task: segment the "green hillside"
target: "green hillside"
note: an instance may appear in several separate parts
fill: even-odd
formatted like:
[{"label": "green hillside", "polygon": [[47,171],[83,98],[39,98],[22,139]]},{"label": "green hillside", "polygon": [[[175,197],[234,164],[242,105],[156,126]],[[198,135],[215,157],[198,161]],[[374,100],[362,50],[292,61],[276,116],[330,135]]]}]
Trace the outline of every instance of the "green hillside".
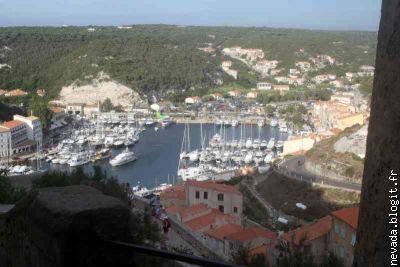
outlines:
[{"label": "green hillside", "polygon": [[[340,67],[345,70],[356,70],[360,65],[367,64],[373,65],[376,46],[377,33],[367,32],[344,32],[257,28],[209,27],[182,27],[163,25],[138,25],[128,29],[119,29],[115,27],[93,27],[97,31],[89,32],[87,27],[36,27],[0,28],[0,64],[10,64],[12,69],[6,67],[0,68],[0,89],[20,88],[31,91],[39,87],[46,88],[51,97],[55,97],[63,86],[78,79],[83,83],[101,71],[108,73],[112,78],[145,94],[154,93],[162,95],[169,90],[181,91],[192,87],[196,89],[215,87],[216,78],[222,77],[225,83],[233,80],[223,74],[220,68],[221,54],[219,49],[215,57],[197,49],[211,42],[213,47],[221,48],[237,45],[244,47],[260,48],[264,50],[267,59],[276,59],[281,61],[281,67],[289,67],[297,60],[306,59],[308,55],[329,54],[345,64]],[[247,73],[244,67],[240,66],[239,83],[245,86],[254,84],[257,79],[257,75]],[[296,53],[301,48],[307,52],[302,54]]]}]

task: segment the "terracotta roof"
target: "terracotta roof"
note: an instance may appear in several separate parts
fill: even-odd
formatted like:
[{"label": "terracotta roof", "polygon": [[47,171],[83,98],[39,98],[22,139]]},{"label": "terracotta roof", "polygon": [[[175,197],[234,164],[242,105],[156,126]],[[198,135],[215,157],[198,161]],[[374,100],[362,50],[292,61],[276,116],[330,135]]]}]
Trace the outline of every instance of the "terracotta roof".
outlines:
[{"label": "terracotta roof", "polygon": [[63,111],[63,109],[59,107],[51,107],[51,111],[54,113],[62,113]]},{"label": "terracotta roof", "polygon": [[211,182],[198,181],[194,180],[190,180],[186,182],[189,186],[201,187],[202,188],[211,189],[222,192],[232,193],[240,195],[242,195],[241,193],[236,187],[228,185]]},{"label": "terracotta roof", "polygon": [[1,126],[11,129],[19,126],[25,123],[23,123],[23,122],[15,120],[11,120],[13,121],[8,121],[3,123]]},{"label": "terracotta roof", "polygon": [[185,208],[186,207],[180,206],[169,206],[171,207],[167,207],[166,210],[167,213],[174,215],[178,214],[181,210]]},{"label": "terracotta roof", "polygon": [[272,242],[268,244],[264,244],[260,246],[254,248],[249,251],[249,253],[252,257],[253,256],[257,254],[261,254],[265,255],[267,254],[267,250],[269,250],[275,247],[275,244]]},{"label": "terracotta roof", "polygon": [[15,90],[8,91],[6,94],[6,96],[20,96],[29,94],[27,92],[20,89],[13,89]]},{"label": "terracotta roof", "polygon": [[184,184],[180,184],[178,185],[172,186],[166,189],[160,193],[160,200],[171,199],[180,199],[185,200],[186,196],[185,193]]},{"label": "terracotta roof", "polygon": [[340,220],[341,220],[349,225],[354,229],[357,229],[358,222],[359,216],[359,207],[350,207],[352,208],[347,208],[335,211],[330,214]]},{"label": "terracotta roof", "polygon": [[282,238],[291,243],[293,243],[296,245],[300,245],[302,241],[305,242],[314,240],[328,234],[331,228],[332,224],[332,219],[330,216],[326,216],[311,224],[309,224],[288,232],[283,235]]},{"label": "terracotta roof", "polygon": [[180,214],[182,219],[187,218],[185,217],[193,216],[197,214],[201,214],[205,212],[210,209],[204,204],[200,203],[201,204],[192,205],[194,206],[185,207],[179,211]]},{"label": "terracotta roof", "polygon": [[206,234],[216,239],[220,240],[224,240],[225,237],[229,235],[237,232],[242,230],[243,228],[242,226],[235,224],[227,224],[220,227],[212,229],[206,232]]},{"label": "terracotta roof", "polygon": [[208,226],[211,226],[217,222],[217,220],[222,220],[226,222],[224,223],[233,223],[238,219],[234,217],[233,216],[224,214],[220,211],[217,209],[212,209],[210,213],[207,214],[193,219],[186,222],[185,221],[185,225],[192,229],[193,231],[197,231],[202,229]]},{"label": "terracotta roof", "polygon": [[269,239],[274,240],[277,238],[277,234],[273,232],[266,231],[259,228],[253,227],[249,228],[243,230],[232,234],[226,237],[229,239],[237,240],[241,242],[244,242],[252,240],[258,237],[263,237]]},{"label": "terracotta roof", "polygon": [[332,128],[328,130],[337,135],[338,134],[343,131],[337,128]]}]

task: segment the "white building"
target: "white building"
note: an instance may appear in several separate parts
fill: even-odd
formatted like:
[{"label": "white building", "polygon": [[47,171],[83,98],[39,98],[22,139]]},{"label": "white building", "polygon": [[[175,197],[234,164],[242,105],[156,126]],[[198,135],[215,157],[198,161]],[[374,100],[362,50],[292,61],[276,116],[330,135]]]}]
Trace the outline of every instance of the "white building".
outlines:
[{"label": "white building", "polygon": [[257,83],[257,89],[260,90],[271,90],[272,88],[272,84],[267,82],[261,82]]},{"label": "white building", "polygon": [[2,127],[0,125],[0,167],[6,165],[8,160],[12,153],[11,144],[11,132],[8,128]]},{"label": "white building", "polygon": [[13,120],[23,122],[26,126],[27,134],[27,138],[30,140],[42,142],[43,138],[42,127],[41,123],[38,117],[32,116],[26,117],[19,115],[14,115]]}]

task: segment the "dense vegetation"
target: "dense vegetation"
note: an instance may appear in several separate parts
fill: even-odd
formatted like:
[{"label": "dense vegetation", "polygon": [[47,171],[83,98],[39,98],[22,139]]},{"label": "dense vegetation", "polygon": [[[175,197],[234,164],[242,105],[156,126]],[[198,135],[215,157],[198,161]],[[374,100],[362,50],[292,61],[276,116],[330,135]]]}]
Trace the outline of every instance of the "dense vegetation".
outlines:
[{"label": "dense vegetation", "polygon": [[[234,81],[220,70],[220,61],[224,58],[218,49],[215,57],[197,49],[211,43],[213,47],[222,48],[237,45],[249,48],[262,48],[267,58],[280,60],[280,67],[289,68],[295,61],[306,59],[317,54],[328,54],[338,59],[343,65],[337,67],[337,72],[355,71],[363,64],[373,65],[376,46],[377,33],[365,32],[345,32],[258,28],[208,27],[180,27],[164,25],[138,25],[128,29],[118,29],[114,27],[95,27],[96,32],[89,32],[86,27],[36,27],[0,28],[0,64],[8,64],[12,68],[4,67],[0,69],[0,89],[21,88],[32,92],[39,87],[45,88],[50,97],[55,97],[63,86],[78,80],[82,83],[86,83],[101,71],[108,73],[112,78],[137,90],[143,94],[163,94],[170,92],[186,93],[215,87],[216,80],[221,77],[226,84]],[[242,64],[235,61],[234,65],[239,71],[238,84],[244,87],[253,87],[260,77],[255,73],[251,72]],[[299,49],[305,49],[300,54]]]}]

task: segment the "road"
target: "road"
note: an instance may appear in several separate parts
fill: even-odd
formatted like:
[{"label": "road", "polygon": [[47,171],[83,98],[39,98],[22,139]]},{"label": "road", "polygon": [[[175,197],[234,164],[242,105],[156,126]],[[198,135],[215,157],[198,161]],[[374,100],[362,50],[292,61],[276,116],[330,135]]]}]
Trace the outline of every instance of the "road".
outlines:
[{"label": "road", "polygon": [[289,177],[308,182],[315,182],[330,186],[348,190],[361,191],[361,184],[346,182],[348,181],[342,181],[309,173],[305,170],[304,166],[305,158],[304,156],[294,156],[280,163],[276,170],[276,171]]}]

